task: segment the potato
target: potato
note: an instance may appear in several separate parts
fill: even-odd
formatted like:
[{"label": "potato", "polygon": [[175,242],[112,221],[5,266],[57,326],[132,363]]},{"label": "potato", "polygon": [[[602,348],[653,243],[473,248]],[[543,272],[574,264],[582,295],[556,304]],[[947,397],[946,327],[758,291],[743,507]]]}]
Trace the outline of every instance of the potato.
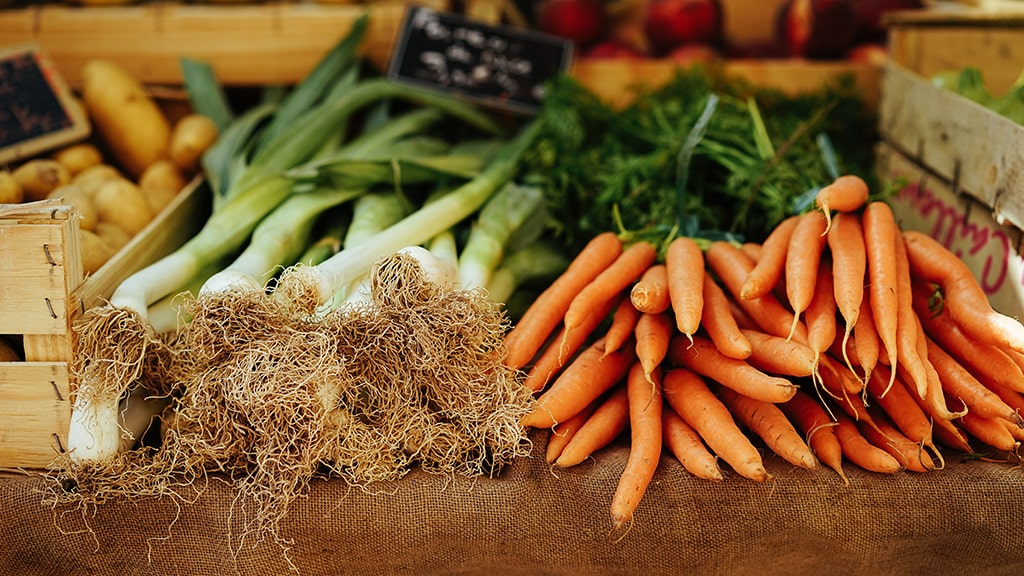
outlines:
[{"label": "potato", "polygon": [[174,125],[169,144],[169,157],[183,174],[190,176],[198,174],[201,169],[201,156],[216,140],[218,136],[218,129],[212,118],[199,114],[191,114],[182,118]]},{"label": "potato", "polygon": [[56,160],[45,158],[37,158],[28,161],[15,168],[12,174],[21,186],[26,202],[42,200],[46,198],[52,190],[62,185],[69,183],[71,179],[71,174],[65,166]]},{"label": "potato", "polygon": [[21,185],[11,172],[6,170],[0,170],[0,204],[15,204],[23,202],[24,198],[24,193]]},{"label": "potato", "polygon": [[97,147],[90,143],[80,143],[65,147],[53,153],[51,157],[64,165],[73,176],[92,166],[103,163],[104,160],[101,153]]},{"label": "potato", "polygon": [[119,251],[132,239],[132,235],[116,224],[109,222],[102,221],[98,222],[93,232],[103,240],[111,249],[115,253]]},{"label": "potato", "polygon": [[0,335],[0,362],[15,362],[23,360],[15,348],[12,342]]},{"label": "potato", "polygon": [[115,223],[133,236],[141,231],[154,217],[144,194],[136,184],[123,178],[106,181],[94,193],[93,202],[100,216],[100,221]]},{"label": "potato", "polygon": [[140,176],[138,184],[145,195],[153,213],[158,214],[171,202],[186,185],[187,181],[177,166],[171,160],[163,159],[155,162]]},{"label": "potato", "polygon": [[75,184],[71,183],[59,187],[52,191],[47,198],[62,198],[64,203],[72,206],[78,214],[80,218],[79,225],[81,229],[94,230],[99,220],[99,214],[93,203],[91,196],[86,190]]},{"label": "potato", "polygon": [[146,168],[157,160],[167,155],[171,131],[170,123],[154,100],[134,76],[119,64],[111,60],[94,58],[86,62],[81,71],[82,97],[95,130],[109,149],[117,164],[121,166],[131,178],[137,179]]},{"label": "potato", "polygon": [[98,164],[85,169],[72,177],[72,183],[82,188],[91,196],[100,185],[110,180],[124,178],[121,172],[115,167],[108,164]]},{"label": "potato", "polygon": [[110,259],[114,252],[99,236],[88,230],[80,230],[79,235],[84,274],[91,274],[95,272],[105,263]]}]

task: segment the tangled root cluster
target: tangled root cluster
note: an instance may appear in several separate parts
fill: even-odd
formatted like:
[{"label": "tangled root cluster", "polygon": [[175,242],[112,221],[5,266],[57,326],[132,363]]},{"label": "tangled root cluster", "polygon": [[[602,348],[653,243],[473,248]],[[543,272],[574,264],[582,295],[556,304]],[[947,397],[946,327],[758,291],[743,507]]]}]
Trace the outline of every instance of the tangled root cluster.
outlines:
[{"label": "tangled root cluster", "polygon": [[528,439],[519,421],[532,407],[533,397],[516,372],[501,361],[507,318],[482,292],[444,289],[422,278],[416,259],[399,253],[381,260],[371,272],[371,301],[343,307],[318,320],[291,312],[286,300],[262,293],[201,296],[190,301],[191,321],[176,338],[172,354],[161,353],[143,365],[153,367],[161,382],[173,381],[173,401],[164,418],[160,445],[142,457],[125,458],[87,470],[63,470],[62,481],[74,480],[79,498],[107,496],[113,483],[126,494],[189,494],[182,486],[200,485],[211,471],[226,476],[240,491],[235,510],[242,519],[243,535],[274,535],[290,504],[316,475],[338,476],[357,486],[400,478],[414,466],[440,474],[493,475],[514,458],[528,453]]}]

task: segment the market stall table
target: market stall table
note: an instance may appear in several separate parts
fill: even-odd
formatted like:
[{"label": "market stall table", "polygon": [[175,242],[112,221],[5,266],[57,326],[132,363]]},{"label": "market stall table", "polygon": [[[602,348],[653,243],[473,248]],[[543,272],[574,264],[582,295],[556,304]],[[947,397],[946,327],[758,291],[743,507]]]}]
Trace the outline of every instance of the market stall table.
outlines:
[{"label": "market stall table", "polygon": [[772,455],[766,458],[773,482],[761,485],[732,474],[722,484],[695,479],[670,457],[665,457],[630,532],[618,541],[608,540],[608,505],[629,451],[626,443],[617,444],[576,468],[554,471],[542,460],[544,436],[536,433],[533,457],[518,459],[497,478],[447,478],[415,470],[403,479],[360,490],[338,480],[312,481],[307,496],[296,501],[281,526],[281,536],[293,541],[287,553],[275,542],[238,542],[239,518],[228,517],[235,494],[230,485],[212,480],[194,503],[180,505],[170,499],[114,502],[66,515],[42,503],[46,482],[37,475],[10,475],[0,480],[0,503],[4,516],[0,536],[0,574],[34,575],[89,574],[287,574],[291,566],[302,575],[479,574],[531,575],[838,574],[970,574],[1024,574],[1024,541],[1016,531],[1024,501],[1024,472],[1018,464],[977,461],[947,452],[947,469],[918,474],[878,475],[847,464],[848,487],[832,470],[797,470]]}]

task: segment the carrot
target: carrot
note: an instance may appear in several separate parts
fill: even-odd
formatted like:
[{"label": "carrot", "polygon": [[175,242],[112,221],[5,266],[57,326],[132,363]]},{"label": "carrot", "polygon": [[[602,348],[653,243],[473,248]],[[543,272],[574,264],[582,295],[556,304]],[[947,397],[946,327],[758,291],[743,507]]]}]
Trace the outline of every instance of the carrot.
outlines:
[{"label": "carrot", "polygon": [[805,435],[807,444],[812,450],[818,460],[836,472],[847,486],[849,481],[842,469],[842,448],[833,428],[834,423],[825,408],[804,391],[798,391],[793,398],[786,402],[778,405],[785,414]]},{"label": "carrot", "polygon": [[979,342],[962,330],[961,326],[955,322],[945,308],[933,310],[932,303],[933,292],[928,285],[921,283],[914,283],[914,307],[926,333],[955,358],[978,377],[984,376],[1003,385],[1020,392],[1024,392],[1024,371],[1000,348],[991,344]]},{"label": "carrot", "polygon": [[913,441],[930,446],[934,445],[932,433],[932,424],[929,417],[911,395],[905,384],[900,379],[894,379],[892,387],[888,385],[890,368],[883,365],[873,372],[868,381],[866,389],[870,397],[904,435]]},{"label": "carrot", "polygon": [[[865,181],[856,175],[849,174],[840,176],[831,183],[821,188],[815,196],[816,204],[829,222],[831,218],[831,211],[835,210],[839,212],[852,212],[859,209],[867,203],[869,195],[869,189]],[[825,230],[831,225],[830,221]]]},{"label": "carrot", "polygon": [[898,228],[890,207],[882,201],[873,201],[866,206],[862,215],[862,219],[867,257],[870,305],[873,318],[881,343],[884,348],[890,364],[894,369],[898,362],[897,339],[898,300],[896,291],[897,271],[896,243]]},{"label": "carrot", "polygon": [[836,401],[842,410],[857,421],[871,421],[860,395],[862,390],[852,391],[853,382],[860,383],[859,379],[854,376],[837,361],[832,361],[830,356],[826,355],[819,358],[819,382],[826,394]]},{"label": "carrot", "polygon": [[1000,451],[1007,452],[1013,451],[1020,445],[1003,423],[1003,420],[996,418],[987,418],[969,411],[959,418],[959,422],[970,435],[986,445]]},{"label": "carrot", "polygon": [[876,426],[863,426],[859,428],[862,435],[872,444],[886,451],[898,461],[905,470],[922,473],[937,468],[936,463],[922,446],[904,435],[884,417],[878,417],[874,419]]},{"label": "carrot", "polygon": [[630,299],[635,308],[641,312],[657,314],[666,311],[671,305],[669,294],[668,278],[665,264],[653,264],[643,273],[630,292]]},{"label": "carrot", "polygon": [[665,261],[671,306],[674,312],[677,329],[689,337],[698,330],[703,312],[703,278],[705,274],[704,256],[697,242],[692,238],[681,236],[675,238],[670,242],[665,254]]},{"label": "carrot", "polygon": [[910,267],[915,278],[932,282],[940,286],[944,297],[945,309],[966,334],[981,342],[1024,352],[1024,326],[1017,320],[994,310],[980,285],[967,265],[954,253],[933,238],[921,232],[908,230],[903,233],[907,249]]},{"label": "carrot", "polygon": [[846,459],[867,471],[879,473],[895,473],[901,470],[900,462],[883,449],[871,444],[863,435],[855,422],[845,413],[837,412],[835,415],[836,419],[835,432],[839,441]]},{"label": "carrot", "polygon": [[517,323],[505,337],[506,353],[505,364],[514,368],[521,368],[531,361],[536,353],[544,344],[561,321],[573,298],[605,269],[612,264],[622,251],[622,242],[613,231],[596,235],[573,259],[566,270],[547,287],[526,310]]},{"label": "carrot", "polygon": [[827,235],[827,241],[833,264],[832,268],[834,295],[837,308],[844,321],[843,346],[843,358],[852,371],[853,366],[846,349],[846,345],[858,320],[864,297],[864,286],[866,270],[866,251],[861,223],[858,217],[850,214],[839,213],[832,221],[831,227]]},{"label": "carrot", "polygon": [[805,321],[807,328],[807,344],[815,352],[815,368],[817,369],[818,360],[831,346],[837,335],[836,313],[837,309],[834,293],[831,261],[826,257],[822,257],[819,263],[816,285],[810,303],[805,312]]},{"label": "carrot", "polygon": [[665,313],[654,314],[650,313],[643,313],[639,319],[635,328],[636,354],[645,376],[650,379],[666,357],[670,341],[675,330],[675,326],[671,318]]},{"label": "carrot", "polygon": [[821,212],[808,212],[800,215],[787,247],[784,270],[786,293],[794,317],[789,337],[795,332],[798,319],[811,303],[818,280],[820,260],[824,249],[826,220]]},{"label": "carrot", "polygon": [[728,357],[718,351],[713,342],[702,336],[695,336],[692,344],[677,336],[671,340],[668,356],[671,365],[677,367],[684,366],[727,387],[753,398],[772,403],[784,402],[791,398],[797,388],[789,379],[767,374],[743,360]]},{"label": "carrot", "polygon": [[[554,341],[560,344],[551,343],[541,350],[524,378],[524,386],[534,392],[539,392],[564,368],[566,361],[572,357],[586,342],[600,324],[612,311],[619,301],[627,299],[619,297],[605,302],[587,318],[581,326],[570,334],[566,334],[565,328],[560,329]],[[611,351],[605,348],[603,353],[607,354]]]},{"label": "carrot", "polygon": [[838,360],[828,354],[823,354],[818,356],[817,367],[817,374],[820,380],[828,379],[832,382],[832,386],[836,386],[847,395],[857,395],[862,393],[864,389],[864,383],[857,375],[850,371]]},{"label": "carrot", "polygon": [[634,365],[627,379],[627,386],[629,409],[630,443],[629,456],[612,499],[611,512],[613,532],[632,524],[634,514],[656,471],[662,450],[662,414],[663,410],[662,377],[660,370],[654,373],[654,386],[652,387],[643,371],[638,365]]},{"label": "carrot", "polygon": [[662,415],[663,444],[690,473],[705,480],[720,481],[724,479],[715,457],[696,431],[677,414],[670,406],[665,406]]},{"label": "carrot", "polygon": [[930,361],[938,373],[943,390],[949,395],[960,400],[968,410],[987,418],[1003,418],[1014,423],[1019,427],[1024,427],[1024,420],[1015,409],[1002,400],[1000,396],[985,386],[968,370],[933,340],[929,338],[926,343]]},{"label": "carrot", "polygon": [[753,267],[754,263],[734,245],[725,241],[716,241],[711,243],[705,252],[705,258],[710,269],[718,278],[741,310],[763,330],[768,333],[788,337],[793,323],[798,325],[793,337],[799,341],[806,341],[806,328],[771,292],[756,298],[744,299],[739,296],[741,286]]},{"label": "carrot", "polygon": [[572,300],[564,316],[564,328],[562,358],[566,355],[564,344],[568,342],[573,332],[586,324],[588,316],[600,309],[634,282],[654,261],[657,255],[654,245],[645,241],[639,241],[626,247],[612,264],[600,272],[597,277],[579,291]]},{"label": "carrot", "polygon": [[722,289],[710,275],[704,275],[703,297],[704,305],[701,323],[706,333],[720,351],[727,356],[739,359],[747,358],[752,353],[751,344],[741,331],[732,310],[729,298]]},{"label": "carrot", "polygon": [[629,425],[629,414],[627,390],[626,386],[618,385],[610,390],[607,395],[596,401],[596,407],[580,426],[575,434],[566,444],[559,455],[554,461],[555,466],[568,467],[577,465],[596,452],[612,443]]},{"label": "carrot", "polygon": [[737,421],[763,440],[770,449],[789,463],[805,469],[813,469],[817,467],[817,460],[812,451],[780,408],[775,404],[761,401],[745,396],[725,387],[720,387],[718,395]]},{"label": "carrot", "polygon": [[908,377],[906,384],[914,386],[921,397],[929,397],[929,378],[927,362],[927,348],[913,308],[913,300],[910,271],[905,244],[901,236],[897,235],[895,243],[895,251],[897,267],[896,295],[897,301],[897,321],[896,343],[900,369],[905,370]]},{"label": "carrot", "polygon": [[1018,414],[1024,413],[1024,394],[996,382],[988,381],[983,381],[983,385],[997,395],[1001,400],[1012,408]]},{"label": "carrot", "polygon": [[863,373],[862,377],[865,382],[879,361],[880,351],[880,344],[879,337],[870,308],[870,301],[866,297],[862,302],[860,311],[856,322],[853,328],[854,344],[857,359]]},{"label": "carrot", "polygon": [[786,254],[790,239],[800,217],[796,215],[786,218],[774,227],[761,245],[760,256],[755,261],[756,263],[745,277],[736,293],[736,297],[745,300],[758,298],[769,294],[779,282],[782,277],[785,266]]},{"label": "carrot", "polygon": [[636,324],[640,316],[640,311],[636,309],[629,298],[621,298],[612,314],[611,320],[605,335],[605,354],[609,353],[619,349],[623,343],[633,336]]},{"label": "carrot", "polygon": [[554,463],[561,455],[568,444],[575,436],[582,426],[596,410],[602,399],[593,402],[571,418],[554,426],[551,430],[548,438],[548,442],[545,451],[545,458],[548,463]]},{"label": "carrot", "polygon": [[740,245],[740,250],[750,258],[755,264],[762,256],[762,244],[755,242],[745,242]]},{"label": "carrot", "polygon": [[766,333],[758,329],[740,329],[751,344],[751,355],[746,359],[750,364],[767,373],[795,377],[807,377],[813,374],[817,363],[814,351],[806,345],[778,336]]},{"label": "carrot", "polygon": [[764,466],[761,454],[739,428],[727,407],[716,397],[698,374],[686,368],[673,368],[666,372],[663,379],[664,399],[680,417],[698,432],[711,451],[724,461],[743,477],[763,483],[772,478]]},{"label": "carrot", "polygon": [[935,439],[952,448],[972,452],[966,434],[959,427],[954,424],[954,419],[949,418],[944,414],[938,413],[935,408],[936,403],[920,397],[915,393],[908,394],[912,399],[928,417],[932,425],[932,434]]},{"label": "carrot", "polygon": [[[940,378],[937,371],[929,361],[924,364],[926,376],[925,390],[926,394],[923,399],[927,408],[932,416],[939,419],[952,420],[962,415],[962,413],[951,410],[947,403]],[[906,370],[906,363],[902,363],[897,369],[900,375],[909,382],[911,377]],[[920,356],[927,356],[927,346],[922,338]]]},{"label": "carrot", "polygon": [[633,346],[625,346],[618,351],[605,355],[602,337],[589,346],[570,362],[546,390],[538,398],[533,410],[523,417],[519,423],[524,427],[549,428],[572,417],[626,376],[631,364],[635,361],[635,351]]}]

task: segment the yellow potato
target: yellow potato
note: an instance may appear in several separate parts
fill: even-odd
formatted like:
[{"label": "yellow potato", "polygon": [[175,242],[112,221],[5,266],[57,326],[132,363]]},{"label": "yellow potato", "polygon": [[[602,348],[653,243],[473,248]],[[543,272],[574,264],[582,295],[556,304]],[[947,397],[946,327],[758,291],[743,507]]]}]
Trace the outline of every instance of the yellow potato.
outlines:
[{"label": "yellow potato", "polygon": [[59,187],[52,191],[47,198],[62,198],[64,203],[72,206],[78,214],[80,218],[79,224],[80,228],[88,230],[94,230],[99,220],[99,214],[92,201],[91,196],[88,192],[81,187],[73,183],[70,183]]},{"label": "yellow potato", "polygon": [[62,185],[69,183],[71,179],[71,174],[65,166],[56,160],[45,158],[37,158],[28,161],[17,167],[12,174],[21,186],[26,202],[42,200],[46,198],[52,190]]},{"label": "yellow potato", "polygon": [[86,191],[91,196],[100,185],[110,180],[124,178],[120,171],[115,167],[108,164],[98,164],[85,169],[72,177],[72,182]]},{"label": "yellow potato", "polygon": [[111,249],[115,253],[121,250],[131,239],[133,236],[116,224],[109,222],[101,222],[97,223],[94,231]]},{"label": "yellow potato", "polygon": [[14,177],[10,171],[4,170],[0,170],[0,204],[15,204],[23,202],[24,198],[24,193],[20,183]]},{"label": "yellow potato", "polygon": [[81,69],[82,97],[94,127],[116,161],[132,179],[137,179],[146,168],[157,160],[167,155],[171,131],[171,125],[155,101],[146,91],[139,80],[117,62],[105,59],[90,59]]},{"label": "yellow potato", "polygon": [[154,214],[159,214],[178,194],[185,186],[187,181],[175,164],[168,159],[161,159],[152,164],[140,177],[138,184],[145,195]]},{"label": "yellow potato", "polygon": [[169,144],[169,157],[183,174],[190,176],[198,174],[201,169],[201,158],[203,154],[216,140],[218,136],[218,129],[213,120],[206,116],[198,114],[191,114],[181,118],[174,126]]},{"label": "yellow potato", "polygon": [[110,259],[114,252],[99,236],[88,230],[80,230],[79,233],[81,256],[82,254],[83,270],[83,274],[91,274],[95,272],[105,263]]},{"label": "yellow potato", "polygon": [[115,223],[133,236],[141,231],[154,217],[144,194],[136,184],[126,179],[122,178],[105,182],[96,190],[93,196],[93,202],[100,216],[100,221]]},{"label": "yellow potato", "polygon": [[97,147],[90,143],[78,143],[59,150],[52,155],[52,158],[63,164],[73,176],[92,166],[103,163],[104,160],[101,153]]}]

